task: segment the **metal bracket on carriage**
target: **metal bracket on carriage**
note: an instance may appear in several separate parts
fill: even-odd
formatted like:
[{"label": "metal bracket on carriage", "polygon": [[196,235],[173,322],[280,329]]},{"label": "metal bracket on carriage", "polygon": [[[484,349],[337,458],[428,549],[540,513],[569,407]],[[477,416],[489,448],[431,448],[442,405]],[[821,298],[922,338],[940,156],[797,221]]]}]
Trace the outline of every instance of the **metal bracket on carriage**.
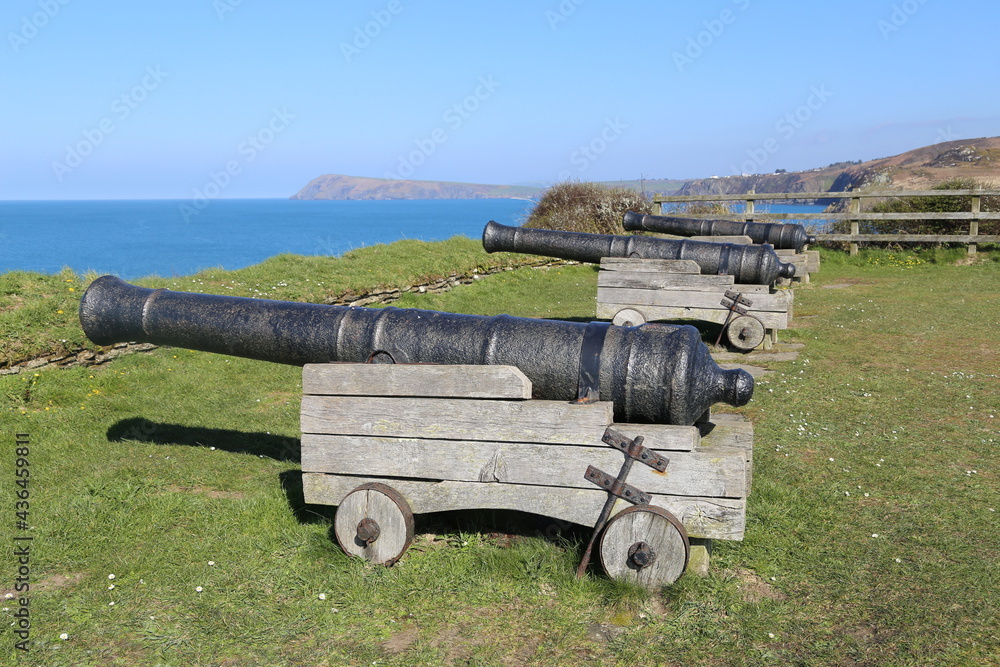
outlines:
[{"label": "metal bracket on carriage", "polygon": [[[608,491],[609,495],[595,525],[593,534],[586,548],[577,571],[577,578],[582,577],[588,566],[593,548],[598,536],[607,523],[611,512],[618,498],[640,505],[647,505],[650,501],[652,496],[630,485],[625,482],[634,461],[643,463],[660,472],[665,472],[669,460],[642,445],[643,437],[638,435],[632,440],[608,426],[601,440],[625,453],[625,459],[617,477],[612,476],[592,466],[588,466],[585,479]],[[642,567],[652,562],[643,550],[642,557],[635,562],[643,561]]]},{"label": "metal bracket on carriage", "polygon": [[720,303],[724,307],[729,311],[725,321],[721,328],[715,344],[717,347],[721,341],[723,333],[730,322],[735,312],[741,315],[747,315],[749,311],[749,307],[753,305],[753,301],[739,293],[727,289]]},{"label": "metal bracket on carriage", "polygon": [[[730,310],[730,313],[735,312],[744,315],[748,314],[748,308],[752,306],[753,302],[742,294],[727,289],[720,304]],[[740,306],[747,306],[747,308],[743,308]]]}]

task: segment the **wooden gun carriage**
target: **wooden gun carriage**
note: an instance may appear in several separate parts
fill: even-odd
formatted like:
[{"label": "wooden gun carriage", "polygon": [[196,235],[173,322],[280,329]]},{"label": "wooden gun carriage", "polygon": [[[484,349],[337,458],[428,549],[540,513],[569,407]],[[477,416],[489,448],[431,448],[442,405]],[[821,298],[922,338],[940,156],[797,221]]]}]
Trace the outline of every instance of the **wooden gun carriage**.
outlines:
[{"label": "wooden gun carriage", "polygon": [[601,261],[598,282],[596,317],[621,325],[637,325],[657,320],[695,319],[724,325],[723,333],[731,345],[742,351],[749,351],[761,346],[768,350],[777,340],[777,330],[788,328],[793,315],[794,291],[787,289],[777,289],[768,285],[736,284],[732,275],[706,275],[699,273],[697,266],[685,260],[666,260],[623,258],[605,258]]},{"label": "wooden gun carriage", "polygon": [[[413,514],[468,509],[520,510],[583,526],[593,526],[609,493],[586,478],[589,467],[611,472],[621,465],[623,454],[601,441],[609,426],[631,439],[640,434],[649,450],[670,460],[662,472],[637,464],[625,485],[649,494],[649,502],[636,505],[618,499],[595,548],[608,575],[650,587],[675,581],[688,566],[691,538],[695,539],[695,552],[703,558],[707,539],[743,539],[753,440],[751,424],[735,417],[693,426],[615,423],[610,401],[579,403],[531,398],[531,382],[516,367],[409,364],[335,364],[307,364],[303,370],[303,397],[301,411],[303,488],[306,503],[337,506],[334,533],[344,551],[375,563],[392,564],[402,556],[413,538]],[[653,560],[638,568],[635,548],[644,543]]]},{"label": "wooden gun carriage", "polygon": [[[307,502],[338,506],[334,532],[345,551],[385,565],[397,561],[413,538],[413,512],[490,508],[539,512],[566,522],[605,527],[597,550],[610,574],[648,585],[673,581],[685,569],[689,554],[689,537],[741,539],[748,485],[746,448],[718,447],[706,453],[696,423],[715,402],[744,405],[752,395],[753,379],[745,370],[720,370],[692,327],[617,327],[601,322],[581,323],[390,308],[377,310],[156,290],[130,285],[110,275],[94,280],[81,300],[80,319],[88,338],[99,344],[138,340],[304,366],[301,414],[304,495]],[[626,454],[617,478],[603,472]],[[640,463],[631,479],[625,480],[634,461]],[[617,498],[635,506],[622,510]]]}]

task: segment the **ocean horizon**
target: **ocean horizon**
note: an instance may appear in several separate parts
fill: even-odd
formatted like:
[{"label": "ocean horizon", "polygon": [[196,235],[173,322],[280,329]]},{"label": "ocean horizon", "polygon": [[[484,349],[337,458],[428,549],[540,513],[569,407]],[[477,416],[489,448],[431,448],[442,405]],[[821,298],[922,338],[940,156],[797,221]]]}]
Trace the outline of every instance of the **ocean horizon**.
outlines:
[{"label": "ocean horizon", "polygon": [[[190,199],[112,200],[0,201],[0,273],[21,270],[54,275],[66,267],[79,274],[92,271],[129,280],[154,275],[165,277],[189,275],[205,269],[236,270],[284,253],[311,256],[338,256],[353,249],[406,239],[438,241],[457,236],[479,239],[488,220],[514,226],[523,222],[536,202],[522,199],[342,200],[266,199],[207,199],[199,210]],[[777,204],[766,207],[775,212],[815,212],[823,208],[812,205]],[[807,228],[818,228],[817,221],[805,221]]]},{"label": "ocean horizon", "polygon": [[191,200],[108,200],[0,201],[0,273],[20,270],[54,274],[67,267],[80,274],[90,271],[132,279],[152,275],[165,277],[187,275],[209,268],[232,270],[247,267],[283,253],[313,256],[338,256],[353,249],[406,239],[438,241],[461,235],[479,239],[488,220],[519,225],[535,203],[524,199],[307,201],[284,199],[219,199],[206,201],[199,210]]}]

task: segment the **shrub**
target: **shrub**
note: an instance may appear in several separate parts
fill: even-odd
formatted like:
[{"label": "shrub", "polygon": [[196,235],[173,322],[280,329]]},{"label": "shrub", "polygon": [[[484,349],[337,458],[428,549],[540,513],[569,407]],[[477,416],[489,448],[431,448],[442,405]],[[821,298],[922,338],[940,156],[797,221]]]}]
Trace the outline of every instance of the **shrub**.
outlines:
[{"label": "shrub", "polygon": [[664,215],[675,215],[679,216],[690,215],[717,215],[724,216],[737,215],[743,213],[744,207],[742,202],[728,201],[710,201],[706,202],[694,202],[676,203],[669,206],[665,211]]},{"label": "shrub", "polygon": [[629,210],[647,214],[653,212],[652,202],[633,189],[608,187],[592,182],[567,181],[554,185],[545,191],[523,225],[525,227],[566,231],[622,235],[627,234],[622,226],[622,215]]}]

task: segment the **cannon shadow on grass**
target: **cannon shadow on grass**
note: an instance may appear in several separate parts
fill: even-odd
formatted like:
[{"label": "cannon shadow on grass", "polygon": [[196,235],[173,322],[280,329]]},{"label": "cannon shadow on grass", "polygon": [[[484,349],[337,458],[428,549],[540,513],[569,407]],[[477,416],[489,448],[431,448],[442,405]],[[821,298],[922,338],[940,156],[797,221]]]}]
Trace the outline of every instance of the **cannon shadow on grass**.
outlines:
[{"label": "cannon shadow on grass", "polygon": [[[191,426],[158,422],[139,417],[117,421],[106,431],[109,442],[135,441],[161,445],[180,445],[207,448],[211,447],[228,452],[266,457],[279,461],[298,464],[300,460],[300,439],[275,434]],[[304,524],[319,523],[332,520],[334,509],[321,505],[310,505],[304,502],[301,470],[294,469],[279,473],[279,481],[290,509],[298,521]]]},{"label": "cannon shadow on grass", "polygon": [[[440,536],[478,534],[502,547],[528,536],[538,536],[572,550],[581,550],[592,529],[542,515],[508,510],[486,509],[470,509],[445,512],[434,512],[414,515],[417,535],[427,533]],[[234,453],[262,456],[289,463],[300,463],[300,439],[274,434],[192,426],[159,422],[139,417],[117,421],[106,431],[109,442],[133,441],[161,445],[180,445],[206,448],[210,447]],[[300,524],[329,524],[329,539],[335,543],[333,522],[336,506],[307,504],[304,499],[301,469],[292,469],[279,473],[278,479],[290,511]]]},{"label": "cannon shadow on grass", "polygon": [[107,437],[110,442],[121,442],[132,440],[153,444],[169,444],[208,448],[213,447],[229,452],[263,456],[280,461],[300,463],[300,439],[275,434],[191,426],[158,422],[139,417],[134,417],[117,421],[107,430]]}]

